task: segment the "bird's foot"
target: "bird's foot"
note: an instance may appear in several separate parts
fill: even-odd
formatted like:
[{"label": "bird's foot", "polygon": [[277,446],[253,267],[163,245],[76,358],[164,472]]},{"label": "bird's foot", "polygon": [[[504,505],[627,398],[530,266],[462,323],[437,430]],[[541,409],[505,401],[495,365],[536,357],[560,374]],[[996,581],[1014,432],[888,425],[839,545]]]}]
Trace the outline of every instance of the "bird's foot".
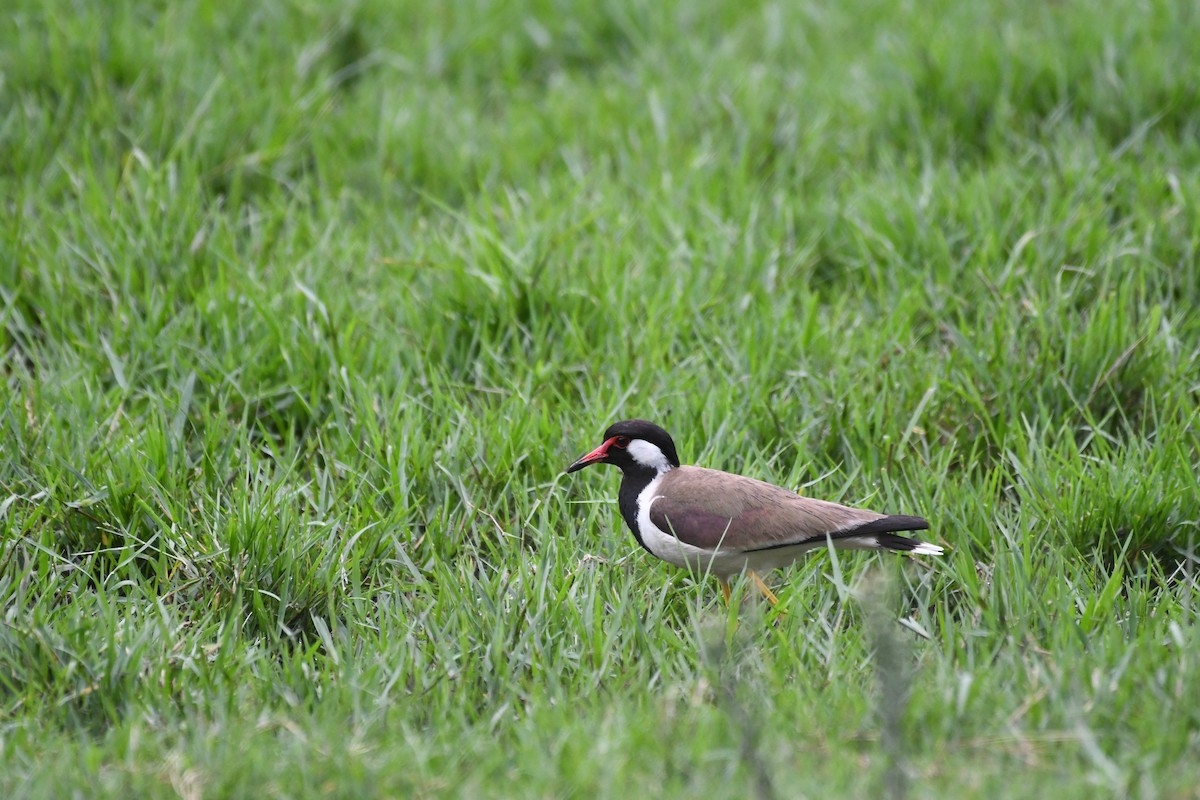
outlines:
[{"label": "bird's foot", "polygon": [[769,601],[772,606],[777,606],[779,602],[778,598],[766,584],[757,573],[749,570],[748,574],[762,595]]}]

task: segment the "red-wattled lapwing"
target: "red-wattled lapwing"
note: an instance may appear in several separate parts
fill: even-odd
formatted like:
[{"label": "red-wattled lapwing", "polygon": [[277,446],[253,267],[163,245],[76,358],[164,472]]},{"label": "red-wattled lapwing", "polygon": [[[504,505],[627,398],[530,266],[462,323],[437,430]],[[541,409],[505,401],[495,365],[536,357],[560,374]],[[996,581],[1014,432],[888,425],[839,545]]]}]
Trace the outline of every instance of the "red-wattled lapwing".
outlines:
[{"label": "red-wattled lapwing", "polygon": [[568,474],[597,463],[613,464],[624,472],[619,492],[619,510],[639,544],[651,554],[674,565],[716,575],[727,603],[730,596],[729,579],[745,571],[773,605],[778,600],[756,573],[791,565],[808,551],[829,546],[842,549],[883,550],[940,556],[942,547],[900,535],[896,532],[928,529],[928,522],[921,517],[883,514],[801,496],[786,489],[751,478],[694,466],[681,466],[672,438],[662,427],[643,420],[625,420],[606,429],[603,443],[568,466]]}]

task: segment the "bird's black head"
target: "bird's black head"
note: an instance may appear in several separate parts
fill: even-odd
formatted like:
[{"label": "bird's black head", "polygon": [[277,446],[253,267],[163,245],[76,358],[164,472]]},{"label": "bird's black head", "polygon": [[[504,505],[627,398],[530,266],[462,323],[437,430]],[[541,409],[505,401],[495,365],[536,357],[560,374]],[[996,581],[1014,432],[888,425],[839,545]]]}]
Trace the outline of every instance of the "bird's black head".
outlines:
[{"label": "bird's black head", "polygon": [[624,471],[642,471],[663,472],[681,465],[671,436],[661,427],[648,421],[635,419],[614,423],[605,431],[603,443],[594,450],[581,457],[567,468],[568,473],[576,471],[592,464],[605,463],[616,465]]}]

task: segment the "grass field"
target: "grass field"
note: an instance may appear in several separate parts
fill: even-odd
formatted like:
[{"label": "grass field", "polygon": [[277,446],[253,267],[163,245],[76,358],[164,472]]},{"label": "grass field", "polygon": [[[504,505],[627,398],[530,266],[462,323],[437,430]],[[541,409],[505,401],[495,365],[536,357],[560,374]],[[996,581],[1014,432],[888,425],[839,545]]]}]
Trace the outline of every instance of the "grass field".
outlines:
[{"label": "grass field", "polygon": [[[0,797],[15,797],[1040,797],[1200,798],[1200,57],[1200,7],[1191,2],[689,2],[287,2],[10,0],[0,22]],[[684,461],[738,471],[834,500],[929,517],[943,559],[821,553],[772,578],[787,615],[747,599],[739,616],[721,604],[716,582],[676,571],[640,550],[616,513],[616,471],[561,472],[612,420],[651,417],[675,433]]]}]

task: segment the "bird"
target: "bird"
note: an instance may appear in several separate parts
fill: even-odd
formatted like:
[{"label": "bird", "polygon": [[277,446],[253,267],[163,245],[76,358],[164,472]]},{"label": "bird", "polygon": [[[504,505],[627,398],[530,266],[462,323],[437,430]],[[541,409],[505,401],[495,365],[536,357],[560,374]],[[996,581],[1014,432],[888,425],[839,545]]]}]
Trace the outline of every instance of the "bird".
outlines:
[{"label": "bird", "polygon": [[922,516],[890,515],[802,496],[787,489],[757,479],[713,469],[681,465],[673,439],[667,431],[655,423],[640,419],[627,419],[608,426],[600,445],[568,465],[566,473],[573,473],[595,464],[612,464],[623,472],[618,498],[619,511],[639,545],[654,556],[673,565],[717,576],[727,605],[731,579],[744,572],[773,606],[779,600],[758,574],[791,565],[809,551],[822,548],[893,551],[918,555],[942,555],[942,546],[898,534],[930,528]]}]

